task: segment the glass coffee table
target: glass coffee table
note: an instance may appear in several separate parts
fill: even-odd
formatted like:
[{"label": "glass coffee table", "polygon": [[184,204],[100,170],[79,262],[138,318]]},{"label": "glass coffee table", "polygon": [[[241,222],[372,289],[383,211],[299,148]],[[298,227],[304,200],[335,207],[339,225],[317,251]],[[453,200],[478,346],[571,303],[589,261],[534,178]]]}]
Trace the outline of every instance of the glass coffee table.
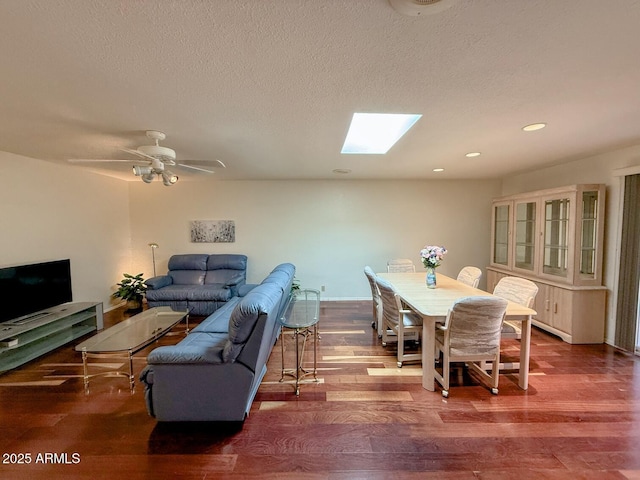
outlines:
[{"label": "glass coffee table", "polygon": [[[74,350],[82,353],[84,383],[85,393],[89,394],[89,378],[99,376],[125,376],[129,378],[131,394],[134,392],[135,381],[133,373],[133,355],[148,345],[166,334],[181,321],[185,318],[188,334],[188,311],[175,311],[168,307],[155,307],[144,311],[108,328],[77,345]],[[128,360],[128,372],[119,370],[89,374],[89,358],[100,358],[123,359]]]}]

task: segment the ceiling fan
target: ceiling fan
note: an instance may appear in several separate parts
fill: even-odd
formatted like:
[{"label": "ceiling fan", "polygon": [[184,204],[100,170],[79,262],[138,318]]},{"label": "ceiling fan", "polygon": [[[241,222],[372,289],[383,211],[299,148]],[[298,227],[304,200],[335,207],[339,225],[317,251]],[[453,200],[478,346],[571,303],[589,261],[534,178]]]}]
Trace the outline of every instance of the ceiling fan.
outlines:
[{"label": "ceiling fan", "polygon": [[[127,160],[107,159],[103,160],[93,159],[69,159],[69,163],[98,163],[102,162],[111,163],[117,162],[124,163],[133,163],[133,174],[140,177],[144,183],[151,183],[155,177],[161,178],[165,186],[170,186],[174,184],[178,181],[178,176],[165,167],[181,167],[207,173],[216,173],[208,168],[182,163],[190,160],[184,160],[181,162],[176,161],[176,153],[173,149],[159,145],[159,141],[163,140],[167,137],[164,133],[153,130],[146,131],[146,136],[155,141],[155,145],[146,145],[140,146],[136,149],[122,149],[123,151],[140,158],[133,160]],[[216,164],[209,168],[219,167],[226,168],[226,166],[221,160],[209,160],[200,162]]]}]

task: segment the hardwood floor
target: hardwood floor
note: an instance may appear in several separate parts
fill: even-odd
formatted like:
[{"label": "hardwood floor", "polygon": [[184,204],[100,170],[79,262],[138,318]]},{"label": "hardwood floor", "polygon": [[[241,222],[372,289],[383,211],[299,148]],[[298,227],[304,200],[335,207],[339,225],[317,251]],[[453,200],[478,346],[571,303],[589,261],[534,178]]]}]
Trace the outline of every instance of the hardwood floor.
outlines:
[{"label": "hardwood floor", "polygon": [[[371,302],[327,302],[322,304],[319,352],[319,382],[303,385],[298,399],[291,385],[280,383],[280,345],[276,344],[269,362],[269,370],[243,427],[215,424],[159,424],[146,413],[141,385],[131,395],[125,378],[93,378],[89,395],[83,393],[81,359],[71,344],[0,377],[0,479],[242,479],[506,479],[640,479],[640,360],[607,346],[572,346],[538,330],[533,331],[529,391],[519,390],[515,377],[501,374],[499,396],[493,396],[485,386],[466,374],[461,385],[454,376],[449,399],[421,387],[420,366],[408,364],[397,370],[393,347],[382,347],[371,325]],[[502,354],[517,356],[517,341],[504,341]],[[135,368],[140,372],[153,345],[136,356]],[[121,309],[106,314],[105,324],[112,324],[124,318]],[[31,463],[14,464],[23,454],[31,454]],[[176,343],[180,337],[163,337],[161,344]],[[287,344],[288,361],[293,349]]]}]

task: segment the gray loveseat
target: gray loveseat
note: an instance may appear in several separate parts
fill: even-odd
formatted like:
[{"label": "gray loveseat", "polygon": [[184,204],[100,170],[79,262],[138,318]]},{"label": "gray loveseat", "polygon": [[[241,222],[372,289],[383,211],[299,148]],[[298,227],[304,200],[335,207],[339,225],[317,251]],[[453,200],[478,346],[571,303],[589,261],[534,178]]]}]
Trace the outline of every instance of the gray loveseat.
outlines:
[{"label": "gray loveseat", "polygon": [[[290,295],[295,269],[292,264],[286,263],[278,266],[258,285],[252,288],[248,285],[241,289],[239,297],[234,297],[214,313],[204,320],[176,345],[159,347],[151,351],[147,359],[148,364],[139,377],[145,386],[145,399],[149,414],[159,421],[226,421],[243,422],[248,413],[261,381],[266,372],[266,365],[280,329],[279,318],[282,314]],[[244,289],[248,291],[243,297]]]},{"label": "gray loveseat", "polygon": [[193,315],[208,315],[212,313],[238,294],[238,289],[246,283],[247,256],[234,254],[183,254],[172,256],[168,263],[168,274],[150,278],[145,282],[148,287],[146,294],[147,301],[150,307],[168,306],[175,310],[188,310]]}]

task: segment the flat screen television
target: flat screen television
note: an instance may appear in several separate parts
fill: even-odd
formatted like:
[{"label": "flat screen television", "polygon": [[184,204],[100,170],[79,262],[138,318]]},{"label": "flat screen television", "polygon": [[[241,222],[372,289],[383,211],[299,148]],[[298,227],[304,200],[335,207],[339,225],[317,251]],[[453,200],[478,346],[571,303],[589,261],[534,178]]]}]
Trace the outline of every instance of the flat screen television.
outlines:
[{"label": "flat screen television", "polygon": [[60,304],[72,301],[72,295],[70,265],[70,259],[66,259],[34,264],[0,268],[0,319],[0,323],[32,314]]}]

